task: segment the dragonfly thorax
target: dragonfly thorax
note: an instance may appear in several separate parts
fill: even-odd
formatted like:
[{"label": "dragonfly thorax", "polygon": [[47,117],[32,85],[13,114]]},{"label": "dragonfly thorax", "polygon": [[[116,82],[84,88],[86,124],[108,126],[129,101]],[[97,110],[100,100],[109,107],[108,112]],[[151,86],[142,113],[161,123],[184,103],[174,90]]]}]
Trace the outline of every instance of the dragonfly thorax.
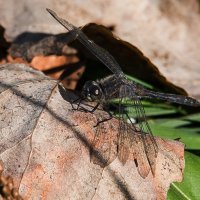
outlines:
[{"label": "dragonfly thorax", "polygon": [[97,82],[93,81],[87,81],[84,86],[82,92],[83,97],[85,98],[89,101],[94,102],[92,101],[97,101],[101,100],[103,92],[102,94],[102,90],[100,86]]}]

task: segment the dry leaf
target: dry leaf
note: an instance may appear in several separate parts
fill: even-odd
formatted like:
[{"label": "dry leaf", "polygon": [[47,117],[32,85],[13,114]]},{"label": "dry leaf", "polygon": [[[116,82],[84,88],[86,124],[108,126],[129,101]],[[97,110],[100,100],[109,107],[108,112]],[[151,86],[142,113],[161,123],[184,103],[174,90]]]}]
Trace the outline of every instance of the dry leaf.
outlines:
[{"label": "dry leaf", "polygon": [[[76,66],[78,62],[78,58],[75,56],[57,56],[54,55],[50,56],[37,56],[33,58],[30,64],[33,68],[37,69],[44,72],[47,75],[55,79],[61,79],[64,86],[69,89],[75,89],[77,82],[80,78],[80,75],[78,74],[82,74],[84,70],[84,69],[81,64],[77,67],[74,66]],[[63,78],[62,79],[64,73],[65,77]]]},{"label": "dry leaf", "polygon": [[71,40],[72,34],[70,33],[66,34],[60,33],[62,34],[57,34],[56,36],[51,34],[37,33],[26,32],[21,34],[12,42],[12,43],[9,49],[9,52],[12,57],[17,58],[22,58],[25,60],[29,62],[36,56],[60,55],[74,54],[75,50],[68,47],[67,45],[72,39]]},{"label": "dry leaf", "polygon": [[[95,114],[72,110],[69,101],[77,97],[68,91],[65,92],[65,98],[60,93],[62,85],[58,86],[58,82],[46,76],[42,73],[22,64],[9,64],[0,66],[0,110],[1,114],[0,119],[0,158],[4,164],[4,173],[11,175],[14,179],[15,183],[19,188],[20,194],[26,199],[135,199],[166,199],[166,193],[171,182],[182,180],[184,164],[184,146],[180,142],[166,140],[156,139],[159,146],[159,151],[156,163],[156,170],[154,178],[150,172],[144,180],[138,172],[141,166],[136,166],[134,160],[136,158],[130,156],[127,162],[123,166],[116,156],[117,151],[115,142],[111,142],[112,148],[110,159],[106,166],[102,167],[98,164],[94,164],[91,159],[90,154],[94,138],[98,129],[93,126],[98,122]],[[116,141],[116,137],[118,132],[118,119],[113,119],[104,123],[104,131],[106,140],[102,139],[99,142],[106,145],[108,141]],[[102,114],[106,114],[104,112],[98,111]]]},{"label": "dry leaf", "polygon": [[[55,79],[61,79],[65,87],[69,89],[75,89],[78,79],[79,81],[80,75],[84,71],[82,63],[78,63],[79,60],[77,56],[75,55],[76,51],[68,46],[67,45],[71,39],[71,33],[65,34],[59,34],[55,36],[51,34],[35,33],[26,32],[21,34],[13,41],[9,50],[10,55],[7,58],[9,62],[14,63],[23,63],[28,64],[32,67],[39,70],[44,72],[47,75]],[[62,76],[65,75],[65,77]]]}]

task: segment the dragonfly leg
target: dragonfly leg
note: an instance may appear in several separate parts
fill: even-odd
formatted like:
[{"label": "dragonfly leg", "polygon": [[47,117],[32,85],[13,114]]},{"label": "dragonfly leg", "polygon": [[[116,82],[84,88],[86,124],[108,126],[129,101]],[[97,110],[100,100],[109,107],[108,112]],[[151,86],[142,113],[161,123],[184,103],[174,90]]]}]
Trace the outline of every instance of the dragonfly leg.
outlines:
[{"label": "dragonfly leg", "polygon": [[98,102],[94,108],[90,111],[92,113],[99,107],[100,103]]},{"label": "dragonfly leg", "polygon": [[[72,110],[76,110],[77,112],[77,110],[87,112],[92,113],[99,107],[100,103],[99,102],[94,106],[96,107],[94,107],[90,110],[85,108],[81,106],[81,103],[84,99],[85,101],[85,97],[83,100],[83,98],[79,98],[77,99],[72,102],[71,101]],[[77,103],[77,107],[75,108],[73,104],[75,104],[78,100],[80,102]]]},{"label": "dragonfly leg", "polygon": [[112,113],[108,111],[106,112],[110,115],[109,116],[108,118],[101,119],[103,120],[98,121],[94,127],[96,127],[101,123],[111,120],[113,117]]},{"label": "dragonfly leg", "polygon": [[[72,106],[72,110],[79,110],[80,104],[83,99],[79,97],[79,98],[78,98],[75,100],[74,101],[70,102],[71,106]],[[75,108],[74,105],[76,102],[78,102],[77,107]],[[79,102],[78,101],[79,101]]]}]

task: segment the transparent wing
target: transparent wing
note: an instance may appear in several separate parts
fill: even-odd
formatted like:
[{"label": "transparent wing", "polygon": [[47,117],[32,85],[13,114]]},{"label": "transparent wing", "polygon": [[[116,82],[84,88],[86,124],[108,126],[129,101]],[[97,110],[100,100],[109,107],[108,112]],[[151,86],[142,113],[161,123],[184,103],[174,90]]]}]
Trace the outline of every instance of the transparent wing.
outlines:
[{"label": "transparent wing", "polygon": [[[118,155],[120,159],[123,163],[127,160],[127,155],[129,155],[132,150],[132,154],[136,156],[138,167],[138,171],[142,177],[146,177],[151,169],[153,176],[155,172],[155,162],[157,155],[158,151],[158,147],[155,138],[154,138],[146,118],[144,109],[138,97],[134,95],[132,90],[129,85],[123,84],[120,89],[120,97],[121,101],[120,104],[125,103],[128,99],[125,97],[132,97],[131,99],[132,105],[131,109],[135,109],[135,119],[139,120],[137,124],[133,123],[133,121],[129,116],[127,110],[119,110],[120,114],[120,123],[119,146],[119,151]],[[129,124],[123,122],[128,118]],[[129,150],[127,150],[128,148],[129,146]],[[130,103],[130,98],[129,101]]]},{"label": "transparent wing", "polygon": [[96,44],[92,41],[78,28],[71,24],[67,21],[59,17],[58,16],[55,12],[47,8],[47,11],[62,25],[68,30],[71,31],[76,31],[76,38],[74,39],[78,39],[85,47],[109,69],[116,75],[122,77],[124,76],[124,74],[121,69],[121,68],[113,56],[106,50]]},{"label": "transparent wing", "polygon": [[[101,166],[102,167],[104,167],[110,164],[116,157],[116,143],[117,143],[116,139],[117,139],[116,135],[114,135],[115,132],[113,131],[107,122],[107,121],[101,123],[96,127],[96,131],[92,140],[91,145],[90,154],[90,158],[92,162]],[[95,114],[99,119],[98,113],[95,113]],[[102,115],[103,118],[105,118],[105,112],[103,117]]]},{"label": "transparent wing", "polygon": [[122,107],[122,103],[123,99],[121,97],[120,101],[121,101],[119,104],[119,127],[118,140],[117,144],[118,144],[117,148],[118,156],[119,160],[124,164],[125,164],[129,157],[130,151],[133,141],[134,137],[133,134],[134,132],[132,131],[130,125],[129,127],[127,123],[123,123],[125,122],[124,115],[124,109]]}]

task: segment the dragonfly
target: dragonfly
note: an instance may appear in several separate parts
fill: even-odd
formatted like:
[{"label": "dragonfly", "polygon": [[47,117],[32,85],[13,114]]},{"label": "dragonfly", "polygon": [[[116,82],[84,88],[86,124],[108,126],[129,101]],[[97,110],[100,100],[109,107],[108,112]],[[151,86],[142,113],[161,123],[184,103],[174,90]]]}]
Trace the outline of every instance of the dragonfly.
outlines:
[{"label": "dragonfly", "polygon": [[[109,52],[98,45],[87,37],[80,28],[76,27],[67,21],[61,18],[53,11],[47,8],[47,11],[62,25],[69,31],[73,31],[75,34],[74,39],[78,40],[98,59],[113,73],[111,76],[95,81],[87,81],[84,85],[81,93],[81,97],[76,100],[79,100],[77,109],[79,108],[81,101],[86,100],[90,102],[95,102],[96,104],[90,112],[94,112],[101,105],[109,114],[110,118],[99,121],[97,125],[113,117],[107,106],[114,99],[118,99],[119,104],[118,108],[119,114],[118,118],[119,120],[119,131],[117,143],[117,152],[119,159],[123,164],[127,161],[130,154],[134,154],[136,159],[136,165],[141,176],[145,178],[149,173],[150,170],[154,176],[155,172],[155,167],[158,150],[158,145],[153,135],[145,114],[144,108],[141,102],[141,99],[158,99],[180,104],[191,106],[200,106],[200,103],[196,100],[190,97],[180,95],[157,92],[158,91],[149,90],[135,82],[127,79],[119,64]],[[136,123],[132,122],[127,110],[122,107],[122,105],[127,102],[131,102],[131,107],[135,109],[136,117],[139,121]],[[93,144],[96,146],[101,136],[101,130],[95,138]],[[127,118],[130,123],[127,123]]]}]

